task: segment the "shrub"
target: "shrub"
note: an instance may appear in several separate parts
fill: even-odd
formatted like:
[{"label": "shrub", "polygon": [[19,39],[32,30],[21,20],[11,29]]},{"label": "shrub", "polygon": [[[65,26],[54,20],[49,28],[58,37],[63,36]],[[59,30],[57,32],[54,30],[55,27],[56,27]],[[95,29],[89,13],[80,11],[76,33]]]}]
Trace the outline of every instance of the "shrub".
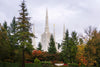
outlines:
[{"label": "shrub", "polygon": [[15,63],[14,63],[2,62],[1,64],[0,62],[0,67],[19,67],[19,64]]},{"label": "shrub", "polygon": [[71,67],[78,67],[78,64],[74,63],[69,63],[68,66]]},{"label": "shrub", "polygon": [[37,58],[35,58],[34,63],[39,64],[41,63],[39,59]]},{"label": "shrub", "polygon": [[53,67],[52,63],[50,62],[52,61],[42,61],[41,64],[42,62],[42,67]]},{"label": "shrub", "polygon": [[34,63],[33,67],[42,67],[41,62],[38,58],[36,58],[34,59]]}]

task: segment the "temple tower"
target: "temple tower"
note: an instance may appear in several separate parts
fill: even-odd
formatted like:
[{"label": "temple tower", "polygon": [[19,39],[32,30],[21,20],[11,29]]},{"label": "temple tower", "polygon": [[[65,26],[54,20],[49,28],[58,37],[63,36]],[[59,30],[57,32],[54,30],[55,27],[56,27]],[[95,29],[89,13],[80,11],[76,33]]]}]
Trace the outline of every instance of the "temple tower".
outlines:
[{"label": "temple tower", "polygon": [[45,27],[45,32],[49,32],[48,20],[48,9],[46,9],[46,16]]},{"label": "temple tower", "polygon": [[[37,48],[36,45],[35,37],[33,37],[33,42],[32,40],[33,46],[35,49]],[[35,25],[33,23],[33,33],[35,36]]]},{"label": "temple tower", "polygon": [[42,33],[41,38],[42,50],[47,51],[48,51],[49,44],[50,40],[50,37],[51,35],[49,31],[48,18],[48,10],[46,8],[46,17],[45,26],[45,30],[43,34]]}]

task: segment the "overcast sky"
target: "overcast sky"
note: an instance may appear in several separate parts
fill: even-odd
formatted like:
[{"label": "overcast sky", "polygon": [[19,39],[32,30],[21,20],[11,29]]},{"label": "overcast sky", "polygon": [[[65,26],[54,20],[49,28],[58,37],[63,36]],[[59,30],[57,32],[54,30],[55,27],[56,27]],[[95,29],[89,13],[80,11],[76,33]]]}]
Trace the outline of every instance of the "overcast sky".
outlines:
[{"label": "overcast sky", "polygon": [[[35,24],[35,31],[36,35],[38,38],[36,40],[37,42],[40,41],[41,35],[44,31],[45,25],[45,20],[46,8],[48,8],[49,24],[50,32],[53,33],[53,24],[55,24],[56,36],[56,40],[57,42],[61,42],[63,34],[63,24],[65,24],[66,29],[68,29],[70,33],[73,31],[75,31],[79,33],[77,34],[82,34],[84,33],[84,29],[85,29],[89,26],[98,27],[96,28],[100,29],[100,0],[26,0],[26,4],[28,11],[29,15],[31,18],[30,22],[33,24]],[[8,25],[9,25],[12,20],[12,18],[15,16],[16,17],[20,16],[19,15],[18,9],[19,10],[21,9],[19,5],[21,4],[22,0],[0,0],[0,23],[4,23],[2,22],[7,21]]]}]

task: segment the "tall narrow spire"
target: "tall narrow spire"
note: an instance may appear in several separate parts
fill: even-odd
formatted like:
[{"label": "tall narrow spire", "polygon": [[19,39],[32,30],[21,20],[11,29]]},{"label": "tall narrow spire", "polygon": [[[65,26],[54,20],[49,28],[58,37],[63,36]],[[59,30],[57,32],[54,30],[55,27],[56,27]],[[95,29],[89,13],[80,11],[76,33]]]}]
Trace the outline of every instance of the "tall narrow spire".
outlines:
[{"label": "tall narrow spire", "polygon": [[46,16],[45,27],[45,32],[49,32],[48,20],[48,9],[46,9]]},{"label": "tall narrow spire", "polygon": [[65,37],[65,23],[63,26],[63,40]]},{"label": "tall narrow spire", "polygon": [[54,39],[55,41],[55,24],[53,25],[54,27],[53,31]]},{"label": "tall narrow spire", "polygon": [[[36,50],[36,44],[35,37],[33,37],[33,46]],[[35,36],[35,25],[33,23],[33,33]]]}]

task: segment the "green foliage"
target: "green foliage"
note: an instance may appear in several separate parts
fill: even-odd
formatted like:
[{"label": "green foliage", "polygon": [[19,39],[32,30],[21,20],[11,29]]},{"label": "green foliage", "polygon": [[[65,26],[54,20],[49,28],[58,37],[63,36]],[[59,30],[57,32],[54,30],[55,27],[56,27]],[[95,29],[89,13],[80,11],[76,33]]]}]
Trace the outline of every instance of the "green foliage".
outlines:
[{"label": "green foliage", "polygon": [[52,34],[51,36],[49,45],[48,52],[51,54],[55,54],[57,50],[56,49],[54,39]]},{"label": "green foliage", "polygon": [[10,30],[13,35],[17,32],[16,27],[17,27],[17,23],[15,17],[13,17],[12,23],[10,25]]},{"label": "green foliage", "polygon": [[71,63],[75,62],[74,63],[76,62],[75,57],[76,59],[77,48],[78,42],[77,33],[76,32],[72,32],[71,37],[71,44],[70,42],[71,47],[71,51],[70,55],[71,59]]},{"label": "green foliage", "polygon": [[98,67],[100,66],[100,32],[99,32],[95,29],[89,34],[92,34],[88,36],[91,36],[88,42],[87,43],[86,47],[85,48],[85,57],[87,57],[88,62],[88,66],[96,64],[95,65],[97,66],[98,64]]},{"label": "green foliage", "polygon": [[42,62],[37,58],[35,58],[34,61],[34,63],[39,64]]},{"label": "green foliage", "polygon": [[75,57],[76,57],[77,47],[76,45],[78,45],[78,41],[77,34],[76,32],[72,32],[71,37],[69,37],[69,34],[68,29],[65,34],[66,34],[64,41],[63,39],[62,47],[62,51],[61,54],[63,55],[61,55],[64,62],[67,63],[71,63],[76,62]]},{"label": "green foliage", "polygon": [[83,44],[83,39],[81,38],[79,38],[79,43],[80,45]]},{"label": "green foliage", "polygon": [[68,66],[71,67],[79,67],[78,64],[74,63],[69,63]]},{"label": "green foliage", "polygon": [[41,62],[38,58],[35,58],[34,61],[34,67],[42,67]]},{"label": "green foliage", "polygon": [[60,43],[58,43],[58,49],[61,47]]},{"label": "green foliage", "polygon": [[42,64],[48,63],[46,64],[51,64],[51,61],[41,61]]},{"label": "green foliage", "polygon": [[4,62],[6,63],[0,63],[0,67],[19,67],[19,64],[15,63],[10,63]]},{"label": "green foliage", "polygon": [[8,26],[6,20],[3,24],[4,29],[7,31],[8,38],[10,35],[10,27]]},{"label": "green foliage", "polygon": [[21,5],[21,9],[22,8],[19,13],[21,15],[18,17],[17,28],[16,26],[17,32],[16,33],[18,44],[18,46],[19,44],[21,48],[27,48],[25,50],[30,53],[31,53],[33,49],[32,42],[31,36],[32,37],[33,37],[33,33],[30,33],[31,25],[30,21],[29,23],[30,17],[28,17],[27,9],[24,1],[23,1]]},{"label": "green foliage", "polygon": [[23,52],[28,51],[26,52],[31,53],[33,49],[32,45],[32,41],[31,37],[33,37],[33,33],[30,32],[31,27],[31,23],[29,22],[30,18],[31,17],[28,17],[27,9],[25,3],[25,1],[23,0],[23,1],[20,6],[21,6],[21,9],[19,13],[20,17],[19,15],[17,24],[16,28],[16,32],[17,31],[15,34],[17,37],[17,42],[19,46],[20,44],[20,49],[22,49],[22,59],[21,57],[22,61],[22,67],[25,67],[25,61],[24,63],[25,59],[25,54],[24,56],[25,53]]},{"label": "green foliage", "polygon": [[[0,67],[21,67],[19,63],[0,63]],[[35,64],[31,63],[27,63],[26,62],[25,67],[44,67],[40,64]]]},{"label": "green foliage", "polygon": [[6,29],[2,26],[0,24],[0,61],[6,61],[4,60],[9,58],[10,49],[9,40],[9,39],[7,35],[7,33]]},{"label": "green foliage", "polygon": [[10,32],[9,37],[10,47],[11,45],[10,54],[10,59],[14,60],[12,61],[14,62],[18,61],[14,59],[17,57],[14,55],[16,55],[16,51],[18,51],[17,36],[15,34],[17,30],[16,31],[17,24],[14,16],[13,18],[9,28]]},{"label": "green foliage", "polygon": [[42,50],[42,46],[40,42],[39,42],[37,50]]},{"label": "green foliage", "polygon": [[62,45],[62,49],[61,56],[63,60],[65,63],[69,62],[69,57],[67,56],[69,52],[70,48],[67,46],[71,46],[69,44],[69,34],[68,29],[65,34],[65,39],[63,41]]},{"label": "green foliage", "polygon": [[41,64],[36,65],[36,64],[31,63],[27,63],[26,62],[25,67],[41,67]]},{"label": "green foliage", "polygon": [[3,24],[4,29],[7,30],[8,30],[7,22],[5,21]]},{"label": "green foliage", "polygon": [[42,67],[52,67],[51,61],[42,61],[41,64],[42,62]]}]

